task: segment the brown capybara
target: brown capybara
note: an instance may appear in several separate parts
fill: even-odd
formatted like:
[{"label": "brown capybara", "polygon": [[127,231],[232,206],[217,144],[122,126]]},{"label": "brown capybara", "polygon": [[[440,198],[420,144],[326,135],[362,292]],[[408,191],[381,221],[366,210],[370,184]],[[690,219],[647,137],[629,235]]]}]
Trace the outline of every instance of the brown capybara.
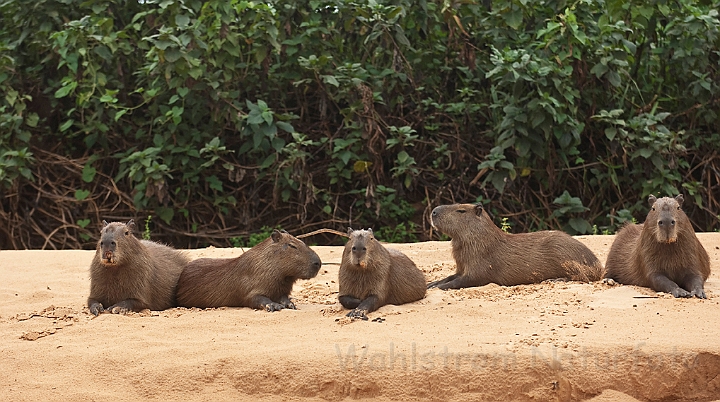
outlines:
[{"label": "brown capybara", "polygon": [[606,263],[606,277],[619,283],[652,288],[656,291],[669,293],[676,297],[691,297],[706,298],[704,284],[711,272],[708,254],[697,238],[688,218],[681,208],[683,196],[657,198],[651,194],[649,201],[651,208],[643,224],[627,224],[618,233],[611,247]]},{"label": "brown capybara", "polygon": [[127,224],[119,222],[108,223],[104,221],[94,258],[90,266],[91,282],[90,295],[87,302],[91,313],[97,315],[103,311],[120,314],[132,311],[138,312],[144,309],[157,310],[164,310],[175,306],[175,288],[179,277],[189,258],[182,252],[161,244],[146,240],[139,240],[132,233],[135,228],[134,220],[130,220]]},{"label": "brown capybara", "polygon": [[367,319],[366,314],[376,310],[383,305],[390,304],[398,305],[419,300],[425,296],[426,288],[424,275],[408,257],[399,251],[385,247],[375,239],[372,229],[353,231],[350,227],[348,233],[349,239],[344,248],[341,265],[339,269],[339,300],[343,307],[353,310],[346,315],[349,317]]},{"label": "brown capybara", "polygon": [[277,311],[285,308],[296,309],[289,296],[296,279],[309,279],[316,276],[321,266],[321,261],[317,254],[301,241],[284,231],[274,230],[270,237],[235,258],[203,258],[191,261],[182,272],[177,287],[177,302],[179,306],[204,308],[217,307],[248,307],[270,311]]},{"label": "brown capybara", "polygon": [[438,206],[431,212],[431,223],[435,228],[451,237],[452,253],[456,263],[456,273],[444,279],[429,283],[427,288],[453,289],[485,285],[489,283],[494,283],[505,286],[536,283],[551,279],[560,279],[580,281],[595,281],[602,278],[603,268],[596,256],[582,243],[561,231],[541,231],[529,233],[509,234],[499,229],[479,204],[454,204]]}]

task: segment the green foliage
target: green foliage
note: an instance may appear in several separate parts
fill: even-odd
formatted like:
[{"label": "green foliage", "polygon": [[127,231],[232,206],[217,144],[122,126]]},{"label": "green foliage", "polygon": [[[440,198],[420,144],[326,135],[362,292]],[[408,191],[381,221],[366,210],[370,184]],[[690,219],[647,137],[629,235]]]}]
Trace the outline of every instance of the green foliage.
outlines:
[{"label": "green foliage", "polygon": [[383,226],[374,232],[375,235],[379,240],[391,243],[400,243],[417,242],[418,240],[416,233],[418,229],[416,224],[411,221],[410,222],[397,224],[395,227]]},{"label": "green foliage", "polygon": [[506,233],[510,233],[511,231],[512,225],[507,217],[502,217],[501,220],[500,228],[502,231]]},{"label": "green foliage", "polygon": [[[6,226],[27,220],[28,211],[49,211],[59,198],[67,201],[63,212],[78,214],[92,202],[103,212],[155,215],[176,233],[193,233],[192,241],[208,242],[200,237],[275,226],[302,228],[352,222],[382,228],[408,240],[428,229],[415,226],[428,199],[436,203],[471,200],[481,196],[500,214],[514,214],[513,232],[562,227],[572,233],[591,233],[594,227],[615,231],[620,209],[641,217],[648,194],[686,194],[693,223],[706,231],[718,227],[715,215],[718,162],[711,151],[720,148],[720,119],[718,115],[720,35],[719,0],[566,2],[357,0],[181,1],[150,0],[141,2],[40,0],[32,3],[10,0],[0,4],[0,192],[18,195],[4,201],[1,211],[11,211]],[[37,180],[59,184],[52,197],[39,192]],[[43,246],[46,240],[28,232],[28,246]]]},{"label": "green foliage", "polygon": [[142,234],[142,238],[145,240],[150,240],[151,238],[151,233],[150,226],[152,218],[152,216],[148,215],[145,221],[144,230]]},{"label": "green foliage", "polygon": [[272,228],[268,226],[263,226],[259,232],[253,233],[249,235],[245,242],[242,237],[235,237],[231,238],[231,243],[233,247],[240,248],[250,248],[262,242],[270,237],[274,230],[282,230],[279,226]]}]

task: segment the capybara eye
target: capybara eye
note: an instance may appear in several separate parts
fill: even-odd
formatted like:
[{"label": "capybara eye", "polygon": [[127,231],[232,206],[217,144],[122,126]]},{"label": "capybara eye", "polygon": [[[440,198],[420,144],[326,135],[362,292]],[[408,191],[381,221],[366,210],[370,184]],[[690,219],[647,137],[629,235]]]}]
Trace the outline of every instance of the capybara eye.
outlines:
[{"label": "capybara eye", "polygon": [[352,248],[352,251],[356,251],[357,249],[354,245]]},{"label": "capybara eye", "polygon": [[679,206],[678,205],[677,210],[681,210],[681,207]]},{"label": "capybara eye", "polygon": [[129,235],[129,231],[126,231],[125,234],[125,236],[128,236]]},{"label": "capybara eye", "polygon": [[294,244],[289,244],[290,247],[294,249],[297,249],[297,246],[293,245]]},{"label": "capybara eye", "polygon": [[455,212],[461,213],[465,213],[467,211],[460,209]]},{"label": "capybara eye", "polygon": [[651,211],[655,211],[656,210],[655,207],[650,208],[653,210]]}]

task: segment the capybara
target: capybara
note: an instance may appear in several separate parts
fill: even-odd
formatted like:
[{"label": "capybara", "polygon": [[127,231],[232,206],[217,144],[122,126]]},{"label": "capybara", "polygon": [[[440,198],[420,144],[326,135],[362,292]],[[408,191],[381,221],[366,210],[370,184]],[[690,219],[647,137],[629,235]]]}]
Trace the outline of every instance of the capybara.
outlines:
[{"label": "capybara", "polygon": [[182,252],[161,244],[146,240],[139,240],[132,233],[135,228],[134,220],[127,223],[115,222],[108,224],[105,220],[90,269],[91,278],[90,295],[87,302],[90,312],[96,316],[103,311],[122,314],[131,311],[137,312],[144,309],[163,310],[175,306],[175,288],[179,277],[189,258]]},{"label": "capybara", "polygon": [[235,258],[202,258],[191,261],[182,272],[177,287],[177,301],[179,306],[204,308],[225,306],[232,307],[248,307],[270,311],[277,311],[285,308],[296,309],[289,296],[296,279],[309,279],[316,276],[321,266],[321,261],[317,254],[301,241],[284,231],[274,230],[270,237]]},{"label": "capybara", "polygon": [[451,237],[452,253],[456,263],[456,273],[444,279],[429,283],[427,288],[453,289],[485,285],[489,283],[494,283],[505,286],[536,283],[550,279],[560,279],[580,281],[594,281],[602,278],[603,268],[596,256],[582,243],[561,231],[544,231],[516,234],[508,234],[499,229],[479,204],[454,204],[437,206],[431,213],[431,223],[435,228]]},{"label": "capybara", "polygon": [[348,233],[349,239],[345,246],[339,271],[339,300],[343,307],[352,310],[346,315],[355,318],[367,319],[366,314],[373,311],[386,304],[398,305],[419,300],[425,296],[426,290],[424,274],[417,268],[414,262],[398,250],[386,248],[374,237],[372,229],[353,231],[350,227]]},{"label": "capybara", "polygon": [[691,297],[706,298],[704,284],[711,272],[708,254],[698,239],[688,218],[681,208],[683,196],[657,198],[651,194],[649,201],[651,208],[643,224],[627,224],[618,233],[611,247],[606,263],[606,277],[619,283],[652,288],[656,291],[669,293],[676,297]]}]

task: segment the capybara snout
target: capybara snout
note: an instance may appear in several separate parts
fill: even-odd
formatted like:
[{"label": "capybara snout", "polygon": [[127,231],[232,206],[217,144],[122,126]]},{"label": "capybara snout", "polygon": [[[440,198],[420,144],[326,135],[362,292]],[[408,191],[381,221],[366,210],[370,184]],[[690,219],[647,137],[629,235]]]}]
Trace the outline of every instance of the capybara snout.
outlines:
[{"label": "capybara snout", "polygon": [[676,223],[679,218],[679,214],[682,213],[681,206],[683,199],[682,194],[674,198],[664,197],[658,200],[655,196],[650,196],[649,201],[651,205],[651,210],[649,216],[649,220],[656,216],[657,225],[655,234],[657,241],[663,243],[673,243],[677,241],[677,227]]}]

